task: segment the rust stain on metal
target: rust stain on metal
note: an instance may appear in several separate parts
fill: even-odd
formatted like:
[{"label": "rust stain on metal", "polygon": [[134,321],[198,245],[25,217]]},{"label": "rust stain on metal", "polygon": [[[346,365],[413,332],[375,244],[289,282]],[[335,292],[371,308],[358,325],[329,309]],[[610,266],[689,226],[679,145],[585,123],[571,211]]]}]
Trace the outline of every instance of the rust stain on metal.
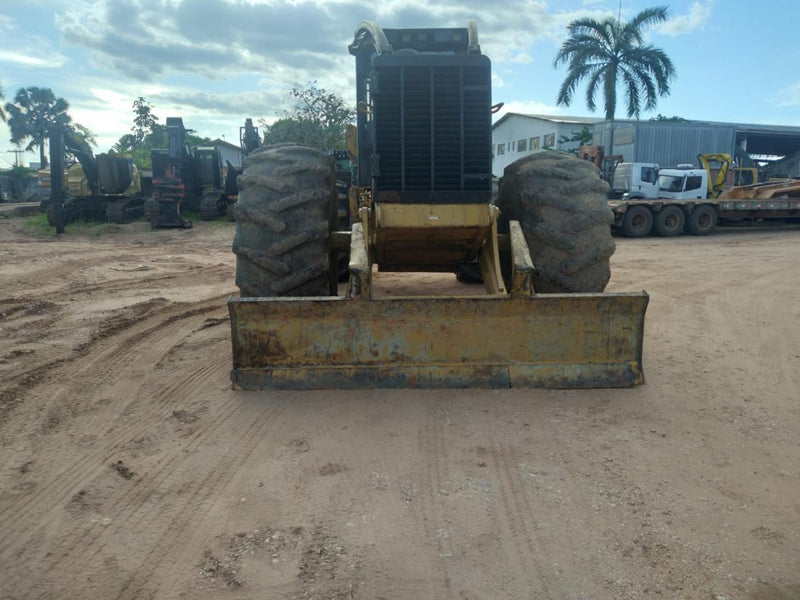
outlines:
[{"label": "rust stain on metal", "polygon": [[642,366],[643,325],[648,298],[646,294],[587,294],[487,297],[380,298],[369,300],[347,300],[343,298],[229,299],[234,350],[233,382],[239,387],[300,389],[387,387],[625,387],[643,383]]}]

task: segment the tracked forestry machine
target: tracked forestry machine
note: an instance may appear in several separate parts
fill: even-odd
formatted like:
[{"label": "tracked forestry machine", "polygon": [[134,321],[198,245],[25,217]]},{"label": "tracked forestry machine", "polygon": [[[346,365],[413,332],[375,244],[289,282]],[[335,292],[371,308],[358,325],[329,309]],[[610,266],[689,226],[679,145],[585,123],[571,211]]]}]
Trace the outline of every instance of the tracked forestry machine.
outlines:
[{"label": "tracked forestry machine", "polygon": [[192,222],[180,214],[182,210],[199,211],[202,219],[206,220],[215,218],[227,212],[227,201],[222,179],[222,165],[219,153],[215,147],[190,147],[186,139],[187,132],[181,117],[168,117],[166,121],[169,149],[151,149],[151,159],[153,171],[153,197],[146,202],[145,213],[153,228],[191,228]]},{"label": "tracked forestry machine", "polygon": [[[233,385],[245,389],[302,389],[394,387],[549,387],[554,388],[625,387],[643,383],[642,346],[647,293],[602,293],[610,276],[609,258],[615,248],[609,229],[612,216],[606,204],[607,185],[591,163],[560,153],[542,153],[511,165],[505,172],[496,204],[492,203],[491,150],[491,69],[489,59],[480,52],[476,27],[435,29],[383,29],[370,21],[361,23],[348,50],[355,56],[358,106],[357,173],[349,192],[353,208],[351,231],[337,231],[336,180],[333,158],[308,147],[285,144],[261,147],[246,158],[235,211],[238,296],[229,298],[233,348]],[[461,264],[478,260],[486,293],[469,296],[373,296],[373,265],[381,272],[455,272]],[[337,261],[342,252],[350,257],[346,295],[337,296]]]},{"label": "tracked forestry machine", "polygon": [[[48,178],[55,179],[54,174],[58,173],[59,184],[65,189],[57,189],[51,185],[51,197],[41,205],[47,216],[48,223],[62,233],[65,225],[77,219],[93,219],[115,223],[125,223],[143,216],[145,199],[142,193],[142,178],[130,157],[103,154],[94,156],[89,145],[66,127],[55,125],[48,130],[49,139],[55,139],[57,152],[51,153],[51,163]],[[65,170],[65,153],[71,154],[79,161]]]}]

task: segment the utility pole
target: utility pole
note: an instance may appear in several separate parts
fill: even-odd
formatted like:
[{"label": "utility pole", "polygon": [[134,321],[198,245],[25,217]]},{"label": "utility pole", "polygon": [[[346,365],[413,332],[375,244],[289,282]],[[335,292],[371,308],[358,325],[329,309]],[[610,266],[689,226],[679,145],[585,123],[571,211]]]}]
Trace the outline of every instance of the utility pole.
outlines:
[{"label": "utility pole", "polygon": [[24,151],[20,149],[15,149],[17,150],[10,150],[6,151],[9,153],[14,153],[15,155],[15,167],[21,167],[22,165],[22,161],[21,156],[23,155]]}]

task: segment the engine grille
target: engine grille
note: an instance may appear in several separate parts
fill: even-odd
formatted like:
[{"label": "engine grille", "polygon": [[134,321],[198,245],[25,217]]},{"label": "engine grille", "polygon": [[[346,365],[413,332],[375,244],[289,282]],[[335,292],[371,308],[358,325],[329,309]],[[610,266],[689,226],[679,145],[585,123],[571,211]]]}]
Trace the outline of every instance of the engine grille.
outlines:
[{"label": "engine grille", "polygon": [[[472,64],[439,65],[399,64],[386,65],[376,70],[377,89],[372,94],[373,113],[377,169],[373,169],[376,191],[421,192],[450,192],[491,191],[491,114],[490,66],[485,56],[468,57],[460,59],[475,59]],[[464,197],[445,193],[453,202],[465,202]],[[486,200],[482,193],[476,202]],[[399,198],[409,200],[408,194]]]}]

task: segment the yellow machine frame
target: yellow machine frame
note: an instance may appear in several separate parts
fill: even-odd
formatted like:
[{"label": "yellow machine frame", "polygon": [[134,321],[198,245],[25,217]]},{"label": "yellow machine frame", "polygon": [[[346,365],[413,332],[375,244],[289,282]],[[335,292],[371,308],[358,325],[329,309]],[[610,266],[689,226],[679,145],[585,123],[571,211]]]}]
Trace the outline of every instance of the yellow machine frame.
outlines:
[{"label": "yellow machine frame", "polygon": [[[350,244],[350,274],[346,296],[289,298],[229,298],[233,339],[233,385],[246,389],[301,389],[395,387],[405,388],[520,387],[572,388],[627,387],[643,383],[642,352],[644,317],[649,297],[645,292],[629,294],[536,294],[531,281],[535,269],[519,222],[511,221],[509,235],[497,235],[497,209],[490,205],[405,205],[379,204],[372,208],[369,189],[353,189],[350,197],[360,204],[352,231],[334,234],[334,245]],[[424,252],[432,271],[447,259],[455,248],[477,243],[486,294],[458,297],[417,296],[373,297],[373,257],[393,239],[406,240],[411,234],[416,240],[407,247]],[[510,252],[512,269],[508,290],[500,270],[500,252]],[[392,259],[397,267],[404,259],[402,246]]]}]

